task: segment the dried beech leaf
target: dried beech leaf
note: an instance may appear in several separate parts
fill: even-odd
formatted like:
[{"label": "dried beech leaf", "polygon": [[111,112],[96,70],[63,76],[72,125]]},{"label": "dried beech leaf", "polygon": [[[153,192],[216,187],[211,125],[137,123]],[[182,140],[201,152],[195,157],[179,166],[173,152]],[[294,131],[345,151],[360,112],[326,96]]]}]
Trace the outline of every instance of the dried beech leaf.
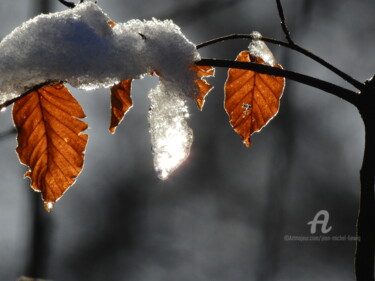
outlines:
[{"label": "dried beech leaf", "polygon": [[47,211],[51,210],[53,205],[74,182],[82,169],[84,161],[84,153],[88,138],[89,137],[81,132],[88,128],[86,123],[76,118],[84,118],[85,115],[81,107],[64,85],[60,84],[52,86],[48,86],[32,92],[14,103],[13,112],[13,117],[14,123],[18,131],[18,146],[16,150],[22,163],[29,166],[30,170],[24,176],[31,178],[31,186],[34,190],[42,193],[42,197]]},{"label": "dried beech leaf", "polygon": [[202,110],[203,107],[205,102],[205,98],[206,96],[214,86],[211,85],[203,79],[201,78],[214,76],[215,72],[214,68],[213,68],[209,66],[204,66],[192,65],[190,68],[191,70],[196,72],[197,79],[194,81],[199,89],[199,93],[194,99],[196,102],[199,109]]},{"label": "dried beech leaf", "polygon": [[132,101],[130,96],[132,79],[127,79],[111,87],[111,121],[109,131],[113,134],[127,112],[132,106]]},{"label": "dried beech leaf", "polygon": [[[251,146],[250,137],[252,133],[260,131],[277,113],[279,109],[279,101],[283,93],[285,82],[285,78],[258,73],[253,71],[237,69],[228,69],[228,77],[225,86],[225,98],[224,107],[230,119],[230,122],[233,128],[242,138],[246,146]],[[261,58],[251,56],[248,51],[242,51],[235,60],[239,61],[250,62],[250,61],[262,64],[265,64]],[[275,67],[281,68],[281,65],[275,65]]]}]

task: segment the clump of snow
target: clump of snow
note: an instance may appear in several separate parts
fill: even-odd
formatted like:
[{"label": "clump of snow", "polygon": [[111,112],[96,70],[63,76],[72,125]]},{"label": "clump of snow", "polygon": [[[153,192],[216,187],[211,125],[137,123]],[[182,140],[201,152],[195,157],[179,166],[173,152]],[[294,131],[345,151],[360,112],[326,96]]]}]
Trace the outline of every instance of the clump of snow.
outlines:
[{"label": "clump of snow", "polygon": [[145,73],[156,72],[160,77],[160,84],[150,92],[151,108],[149,116],[150,129],[155,168],[160,178],[165,179],[182,163],[189,153],[193,137],[191,130],[187,124],[188,113],[185,98],[198,96],[199,91],[195,82],[197,74],[189,69],[200,57],[195,46],[182,33],[179,27],[169,20],[162,21],[154,19],[148,21],[134,20],[116,24],[113,28],[107,23],[111,20],[94,2],[84,2],[72,9],[61,12],[38,16],[28,21],[17,28],[0,42],[0,105],[43,83],[63,81],[75,87],[88,90],[110,86],[123,80],[133,78],[141,78]]},{"label": "clump of snow", "polygon": [[251,35],[253,39],[250,43],[249,46],[249,50],[250,54],[256,57],[260,57],[265,63],[271,66],[276,66],[277,62],[272,53],[266,44],[261,40],[260,40],[262,37],[261,33],[260,33],[256,31],[252,31]]},{"label": "clump of snow", "polygon": [[110,19],[94,2],[84,2],[71,9],[61,12],[38,16],[28,21],[17,28],[0,42],[0,104],[23,93],[37,85],[50,81],[65,81],[75,87],[89,90],[102,87],[108,87],[122,80],[132,78],[139,78],[143,74],[155,70],[167,80],[173,82],[173,86],[185,94],[191,94],[195,91],[193,83],[194,73],[187,68],[200,57],[194,44],[189,41],[172,21],[160,21],[155,19],[148,21],[132,20],[125,23],[118,24],[112,29],[108,23]]},{"label": "clump of snow", "polygon": [[149,93],[151,105],[148,117],[149,119],[152,149],[154,158],[154,166],[159,178],[164,180],[186,159],[189,154],[191,145],[193,140],[193,134],[191,129],[188,125],[186,121],[189,115],[184,95],[171,89],[165,81],[161,80],[160,84]]}]

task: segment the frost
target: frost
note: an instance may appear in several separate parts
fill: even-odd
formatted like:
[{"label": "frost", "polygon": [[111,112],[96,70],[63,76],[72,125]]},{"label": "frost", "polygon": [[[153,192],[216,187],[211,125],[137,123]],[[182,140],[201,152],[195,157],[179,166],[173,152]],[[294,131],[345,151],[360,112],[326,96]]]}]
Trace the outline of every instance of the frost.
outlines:
[{"label": "frost", "polygon": [[188,110],[185,99],[180,93],[169,89],[168,85],[162,82],[148,94],[151,102],[151,107],[149,113],[149,122],[152,148],[154,159],[154,163],[155,169],[159,177],[164,180],[186,159],[189,154],[191,145],[193,140],[193,134],[191,129],[188,125],[186,120],[189,116]]},{"label": "frost", "polygon": [[260,57],[265,63],[271,66],[276,66],[277,62],[272,53],[265,43],[259,39],[263,37],[262,36],[259,32],[255,31],[254,30],[251,34],[251,35],[253,39],[250,43],[249,46],[249,50],[250,54],[256,57]]},{"label": "frost", "polygon": [[94,2],[85,2],[72,9],[61,12],[38,16],[28,21],[17,28],[0,42],[0,104],[8,100],[16,97],[37,85],[52,81],[65,81],[75,87],[90,90],[103,87],[108,87],[122,80],[132,78],[139,78],[142,74],[156,71],[167,80],[173,83],[173,88],[186,95],[191,95],[195,90],[193,83],[194,73],[188,70],[189,65],[200,58],[195,47],[181,32],[179,27],[169,20],[161,21],[154,19],[148,21],[134,20],[117,24],[113,29],[107,22],[111,20]]}]

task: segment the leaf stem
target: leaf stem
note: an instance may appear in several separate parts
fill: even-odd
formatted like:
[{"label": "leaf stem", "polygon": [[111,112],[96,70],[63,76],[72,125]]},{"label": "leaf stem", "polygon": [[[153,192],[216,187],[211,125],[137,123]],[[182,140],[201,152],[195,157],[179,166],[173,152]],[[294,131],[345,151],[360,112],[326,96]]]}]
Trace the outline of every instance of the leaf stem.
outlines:
[{"label": "leaf stem", "polygon": [[209,59],[203,58],[195,64],[200,65],[217,67],[234,68],[255,71],[260,73],[283,77],[299,82],[303,84],[311,86],[326,92],[334,95],[354,105],[357,105],[359,96],[356,92],[339,86],[326,81],[302,74],[291,71],[270,66],[266,65],[248,62],[243,62],[227,60],[213,59]]},{"label": "leaf stem", "polygon": [[250,34],[233,34],[213,39],[197,45],[196,48],[199,49],[219,42],[236,39],[248,39],[252,40],[256,39],[273,44],[285,47],[298,52],[304,55],[317,62],[328,69],[359,90],[363,90],[364,84],[355,79],[318,56],[311,52],[294,43],[290,43],[271,38],[267,37],[255,38]]},{"label": "leaf stem", "polygon": [[49,81],[45,82],[35,86],[29,90],[16,97],[12,99],[8,100],[0,105],[0,111],[4,110],[4,109],[18,100],[31,93],[34,91],[36,91],[43,87],[57,84],[64,83],[66,83],[63,81]]}]

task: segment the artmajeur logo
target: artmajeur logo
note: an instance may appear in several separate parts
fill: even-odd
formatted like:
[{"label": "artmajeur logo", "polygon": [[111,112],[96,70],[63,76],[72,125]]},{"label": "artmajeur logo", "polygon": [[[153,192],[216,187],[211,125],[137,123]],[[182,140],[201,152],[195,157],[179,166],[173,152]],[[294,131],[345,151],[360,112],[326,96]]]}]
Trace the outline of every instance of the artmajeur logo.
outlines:
[{"label": "artmajeur logo", "polygon": [[[345,242],[360,241],[360,237],[348,235],[335,235],[331,236],[325,235],[332,230],[332,226],[329,225],[329,218],[330,216],[328,210],[319,210],[315,215],[312,220],[307,223],[307,225],[310,225],[310,231],[311,235],[307,236],[295,235],[290,235],[288,234],[284,235],[284,240],[290,242]],[[320,226],[320,233],[317,233],[318,230]]]},{"label": "artmajeur logo", "polygon": [[310,233],[315,235],[316,231],[317,225],[321,225],[321,233],[325,234],[331,231],[332,230],[332,226],[331,226],[327,228],[328,223],[329,219],[329,215],[328,211],[324,210],[319,210],[321,211],[317,212],[312,221],[311,221],[306,224],[311,225]]}]

